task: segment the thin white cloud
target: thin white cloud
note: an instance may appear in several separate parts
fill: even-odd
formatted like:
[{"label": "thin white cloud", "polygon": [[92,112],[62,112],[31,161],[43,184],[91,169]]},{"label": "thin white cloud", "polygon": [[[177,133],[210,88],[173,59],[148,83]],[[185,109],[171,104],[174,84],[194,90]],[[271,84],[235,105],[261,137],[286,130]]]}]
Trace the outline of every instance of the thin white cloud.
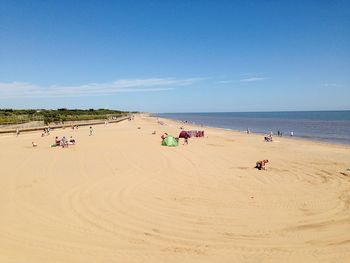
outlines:
[{"label": "thin white cloud", "polygon": [[237,82],[238,81],[230,80],[221,80],[223,81],[219,81],[216,83],[223,84],[229,84]]},{"label": "thin white cloud", "polygon": [[259,73],[242,73],[238,75],[243,76],[249,76],[261,74]]},{"label": "thin white cloud", "polygon": [[163,91],[174,90],[175,88],[170,87],[168,88],[152,88],[136,89],[122,89],[117,92],[127,92],[125,93],[132,92],[152,92]]},{"label": "thin white cloud", "polygon": [[250,77],[248,78],[240,79],[241,82],[246,82],[261,81],[265,80],[268,78],[262,77]]},{"label": "thin white cloud", "polygon": [[261,74],[256,74],[254,75],[250,73],[243,73],[245,74],[240,74],[241,78],[242,79],[234,80],[222,80],[215,82],[218,84],[230,84],[242,82],[247,82],[262,81],[267,79],[269,78],[263,77],[258,77],[259,75],[261,76]]},{"label": "thin white cloud", "polygon": [[38,97],[66,97],[100,95],[106,95],[121,92],[154,92],[171,90],[179,86],[186,86],[191,85],[199,81],[204,80],[204,78],[186,78],[182,79],[176,78],[149,78],[145,79],[122,79],[107,83],[92,83],[74,86],[62,86],[56,85],[46,86],[46,87],[29,83],[22,82],[0,83],[0,98],[21,98],[25,97],[29,98]]},{"label": "thin white cloud", "polygon": [[335,87],[340,86],[338,84],[334,83],[324,83],[323,86],[326,87]]}]

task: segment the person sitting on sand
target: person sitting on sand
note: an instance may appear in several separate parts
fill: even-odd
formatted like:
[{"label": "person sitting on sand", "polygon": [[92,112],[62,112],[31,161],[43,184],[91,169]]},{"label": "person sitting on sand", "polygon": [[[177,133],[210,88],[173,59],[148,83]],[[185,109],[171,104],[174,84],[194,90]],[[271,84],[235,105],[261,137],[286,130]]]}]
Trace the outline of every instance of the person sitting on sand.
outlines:
[{"label": "person sitting on sand", "polygon": [[155,135],[156,133],[156,131],[154,131],[153,130],[152,135]]},{"label": "person sitting on sand", "polygon": [[69,142],[70,144],[75,145],[76,144],[76,140],[71,136]]},{"label": "person sitting on sand", "polygon": [[185,144],[188,145],[188,140],[190,137],[190,136],[187,132],[184,137],[184,146]]},{"label": "person sitting on sand", "polygon": [[61,142],[61,141],[56,135],[55,140],[55,142],[56,146],[60,146]]},{"label": "person sitting on sand", "polygon": [[163,140],[169,135],[166,133],[164,133],[161,137],[162,141]]},{"label": "person sitting on sand", "polygon": [[273,140],[272,141],[272,136],[270,135],[264,137],[265,142],[272,142]]},{"label": "person sitting on sand", "polygon": [[257,168],[259,170],[266,170],[266,164],[270,161],[266,160],[264,160],[256,162],[256,164],[255,168]]},{"label": "person sitting on sand", "polygon": [[68,147],[68,141],[64,135],[61,140],[61,144],[62,148]]},{"label": "person sitting on sand", "polygon": [[36,144],[38,143],[33,142],[32,141],[32,146],[35,147],[39,146]]}]

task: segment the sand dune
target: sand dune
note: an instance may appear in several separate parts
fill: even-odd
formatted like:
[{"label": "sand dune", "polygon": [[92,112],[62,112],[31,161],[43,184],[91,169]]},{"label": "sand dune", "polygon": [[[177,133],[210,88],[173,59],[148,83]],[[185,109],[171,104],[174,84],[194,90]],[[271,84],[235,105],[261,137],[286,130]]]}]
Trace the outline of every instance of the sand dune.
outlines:
[{"label": "sand dune", "polygon": [[[168,125],[158,125],[156,119],[138,115],[134,121],[95,127],[93,136],[89,136],[88,127],[83,127],[74,131],[69,129],[53,131],[51,135],[41,138],[39,133],[24,134],[18,137],[6,135],[0,137],[1,190],[0,195],[0,262],[37,263],[45,262],[86,263],[125,262],[322,262],[350,262],[350,147],[280,138],[278,142],[264,143],[260,136],[214,129],[206,129],[207,138],[191,138],[189,144],[173,148],[160,146],[160,134],[166,131],[177,135],[180,127],[176,122],[165,120]],[[49,147],[56,136],[74,136],[79,143],[66,149]],[[253,168],[256,161],[262,159],[270,159],[269,170],[259,171]],[[33,140],[39,144],[37,148],[30,147]],[[151,134],[154,129],[158,135]]]}]

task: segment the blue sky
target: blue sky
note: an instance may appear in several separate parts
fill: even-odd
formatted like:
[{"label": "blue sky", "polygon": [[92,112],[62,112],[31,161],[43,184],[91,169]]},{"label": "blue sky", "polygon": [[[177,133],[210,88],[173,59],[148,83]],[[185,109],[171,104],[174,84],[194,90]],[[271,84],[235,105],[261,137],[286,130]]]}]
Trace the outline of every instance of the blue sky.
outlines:
[{"label": "blue sky", "polygon": [[12,1],[1,0],[0,5],[0,108],[107,108],[156,112],[248,111],[301,110],[333,110],[350,109],[350,1],[206,1],[202,0],[144,1]]}]

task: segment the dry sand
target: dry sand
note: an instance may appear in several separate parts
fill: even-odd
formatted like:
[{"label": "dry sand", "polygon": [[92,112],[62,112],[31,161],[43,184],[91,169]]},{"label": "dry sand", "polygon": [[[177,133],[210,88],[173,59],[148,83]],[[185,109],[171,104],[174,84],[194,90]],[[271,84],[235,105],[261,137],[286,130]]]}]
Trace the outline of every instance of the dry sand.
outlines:
[{"label": "dry sand", "polygon": [[[160,134],[166,131],[177,135],[179,124],[166,120],[168,126],[157,125],[156,119],[138,115],[133,122],[125,121],[117,124],[94,126],[94,136],[89,136],[88,126],[74,131],[70,129],[53,131],[50,136],[41,138],[39,133],[0,136],[0,163],[1,167],[0,184],[0,263],[49,263],[172,262],[336,262],[350,262],[350,169],[350,147],[280,138],[278,142],[264,143],[261,136],[214,129],[205,129],[208,138],[189,139],[189,145],[173,148],[160,146]],[[79,144],[66,149],[49,147],[57,136],[74,135]],[[253,168],[256,160],[269,159],[269,170],[259,171]],[[33,140],[39,144],[37,148],[30,147]],[[153,130],[157,130],[157,135],[152,135]]]}]

